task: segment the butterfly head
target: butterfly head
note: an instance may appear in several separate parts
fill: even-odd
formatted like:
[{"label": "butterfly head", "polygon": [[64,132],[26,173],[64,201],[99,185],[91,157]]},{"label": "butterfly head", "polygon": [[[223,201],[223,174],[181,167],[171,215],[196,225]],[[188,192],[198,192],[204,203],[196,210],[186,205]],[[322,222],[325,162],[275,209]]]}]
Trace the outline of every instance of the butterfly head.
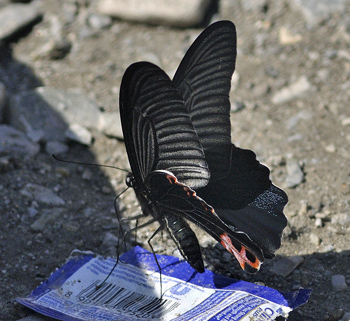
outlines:
[{"label": "butterfly head", "polygon": [[130,187],[134,188],[135,186],[135,180],[134,175],[130,172],[129,172],[125,180],[126,185],[129,187]]}]

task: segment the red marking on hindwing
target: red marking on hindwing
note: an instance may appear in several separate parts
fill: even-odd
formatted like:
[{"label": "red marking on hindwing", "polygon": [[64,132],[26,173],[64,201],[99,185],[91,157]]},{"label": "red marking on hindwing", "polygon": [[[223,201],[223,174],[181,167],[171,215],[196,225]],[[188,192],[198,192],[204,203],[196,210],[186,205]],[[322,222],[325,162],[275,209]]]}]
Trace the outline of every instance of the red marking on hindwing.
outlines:
[{"label": "red marking on hindwing", "polygon": [[225,233],[220,235],[221,242],[220,242],[225,248],[228,251],[234,255],[238,261],[242,269],[245,270],[245,265],[246,263],[252,267],[257,270],[259,270],[261,263],[259,259],[254,255],[255,259],[254,263],[248,259],[246,255],[247,250],[251,253],[246,247],[242,245],[240,251],[233,245],[231,239],[228,235],[229,234]]}]

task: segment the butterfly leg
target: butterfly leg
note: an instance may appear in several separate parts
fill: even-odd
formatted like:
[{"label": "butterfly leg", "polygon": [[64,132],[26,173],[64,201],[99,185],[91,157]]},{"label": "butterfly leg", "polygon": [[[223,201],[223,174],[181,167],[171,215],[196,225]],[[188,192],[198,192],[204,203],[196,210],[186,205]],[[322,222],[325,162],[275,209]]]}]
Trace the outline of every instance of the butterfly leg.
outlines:
[{"label": "butterfly leg", "polygon": [[150,247],[156,263],[159,270],[160,280],[160,294],[161,294],[160,298],[162,298],[163,294],[162,287],[162,277],[161,268],[157,259],[155,252],[151,243],[151,241],[155,235],[159,233],[159,232],[163,230],[163,227],[161,226],[160,225],[157,229],[151,236],[147,241]]}]

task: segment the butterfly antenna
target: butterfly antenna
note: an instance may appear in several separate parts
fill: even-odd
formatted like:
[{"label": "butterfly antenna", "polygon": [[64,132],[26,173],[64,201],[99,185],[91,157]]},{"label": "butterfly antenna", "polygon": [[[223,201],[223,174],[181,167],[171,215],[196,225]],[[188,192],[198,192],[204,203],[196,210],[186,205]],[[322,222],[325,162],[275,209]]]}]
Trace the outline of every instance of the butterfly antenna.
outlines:
[{"label": "butterfly antenna", "polygon": [[89,166],[103,167],[116,169],[129,173],[129,171],[125,169],[117,167],[117,166],[110,165],[98,164],[90,163],[80,162],[68,160],[62,159],[53,154],[52,153],[52,157],[56,160],[62,162],[74,164]]},{"label": "butterfly antenna", "polygon": [[[117,201],[119,197],[129,189],[129,187],[126,188],[114,198],[114,202],[113,203],[115,212],[117,217],[119,229],[118,227],[118,235],[116,248],[117,252],[117,258],[116,262],[113,267],[110,271],[106,278],[102,281],[102,283],[96,286],[96,289],[98,289],[102,287],[106,282],[111,275],[118,264],[119,263],[120,251],[120,237],[121,235],[126,235],[123,232],[120,215],[118,208]],[[125,244],[124,240],[124,236],[123,237],[123,241]]]}]

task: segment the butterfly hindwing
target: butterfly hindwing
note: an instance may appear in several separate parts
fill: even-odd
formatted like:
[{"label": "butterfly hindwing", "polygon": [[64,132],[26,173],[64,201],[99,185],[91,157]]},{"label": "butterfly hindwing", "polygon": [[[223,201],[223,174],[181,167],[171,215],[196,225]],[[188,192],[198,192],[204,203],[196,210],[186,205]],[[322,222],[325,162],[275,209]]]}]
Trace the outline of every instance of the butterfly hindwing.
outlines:
[{"label": "butterfly hindwing", "polygon": [[234,255],[239,262],[242,268],[250,273],[256,273],[264,259],[261,249],[244,233],[238,230],[236,231],[223,222],[218,216],[213,208],[197,195],[195,191],[186,185],[179,182],[173,174],[167,171],[154,171],[148,176],[146,184],[150,187],[152,198],[157,201],[157,207],[159,211],[171,213],[175,216],[179,216],[193,222],[201,228],[224,246],[230,253]]},{"label": "butterfly hindwing", "polygon": [[231,79],[235,67],[236,53],[236,31],[234,25],[228,21],[220,21],[209,26],[195,41],[185,55],[175,75],[173,80],[182,95],[203,148],[211,174],[210,182],[204,187],[197,190],[198,195],[205,199],[207,203],[214,207],[219,217],[229,226],[246,234],[254,243],[259,245],[266,257],[271,257],[280,246],[282,232],[286,225],[286,219],[283,213],[283,207],[288,201],[287,195],[280,189],[271,184],[269,169],[256,160],[256,155],[251,151],[238,148],[231,143],[230,106],[229,96]]}]

